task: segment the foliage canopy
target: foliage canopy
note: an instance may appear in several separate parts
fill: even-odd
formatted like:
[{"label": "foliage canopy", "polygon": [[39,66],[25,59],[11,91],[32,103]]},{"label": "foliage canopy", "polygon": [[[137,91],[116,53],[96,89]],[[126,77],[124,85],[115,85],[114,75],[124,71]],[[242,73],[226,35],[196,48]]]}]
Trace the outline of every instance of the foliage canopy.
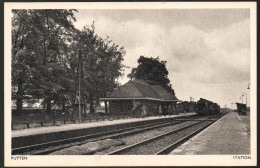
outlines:
[{"label": "foliage canopy", "polygon": [[12,25],[12,100],[16,101],[17,113],[21,115],[23,103],[34,103],[43,99],[42,105],[47,105],[46,112],[50,113],[51,106],[56,105],[65,107],[65,104],[74,104],[78,102],[78,94],[79,90],[78,85],[80,81],[83,101],[89,102],[93,104],[94,99],[98,100],[99,97],[104,95],[107,91],[112,89],[117,86],[117,78],[123,74],[124,65],[122,65],[123,57],[125,54],[124,48],[112,42],[108,37],[104,39],[99,36],[95,33],[95,28],[94,23],[90,26],[85,26],[83,30],[79,30],[74,27],[74,21],[76,21],[74,14],[77,10],[48,10],[13,10]]},{"label": "foliage canopy", "polygon": [[137,59],[138,65],[136,68],[132,68],[132,70],[130,74],[128,74],[128,76],[131,80],[136,79],[140,79],[147,80],[151,82],[153,81],[159,83],[169,91],[175,95],[174,91],[171,87],[170,81],[168,77],[168,71],[166,68],[166,61],[161,61],[159,57],[155,58],[150,57],[150,58],[142,56],[140,56],[138,60]]}]

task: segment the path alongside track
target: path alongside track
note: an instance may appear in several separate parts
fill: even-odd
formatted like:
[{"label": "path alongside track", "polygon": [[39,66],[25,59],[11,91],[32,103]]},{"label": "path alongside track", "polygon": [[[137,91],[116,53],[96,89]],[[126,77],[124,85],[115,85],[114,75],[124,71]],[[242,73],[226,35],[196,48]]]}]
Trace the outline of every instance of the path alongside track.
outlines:
[{"label": "path alongside track", "polygon": [[206,155],[231,154],[229,155],[236,154],[250,154],[250,138],[246,131],[243,127],[243,124],[239,118],[236,112],[230,112],[205,130],[189,140],[179,147],[170,153],[170,155],[191,155],[195,154]]}]

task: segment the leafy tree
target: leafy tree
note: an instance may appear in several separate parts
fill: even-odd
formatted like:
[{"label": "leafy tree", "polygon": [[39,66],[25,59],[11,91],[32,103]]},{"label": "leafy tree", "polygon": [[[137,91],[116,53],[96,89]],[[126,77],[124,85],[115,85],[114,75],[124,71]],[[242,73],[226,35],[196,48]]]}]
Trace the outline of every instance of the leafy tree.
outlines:
[{"label": "leafy tree", "polygon": [[[123,71],[126,66],[122,64],[123,58],[123,57],[126,53],[124,49],[124,47],[120,47],[114,43],[107,37],[104,41],[102,41],[103,45],[101,45],[101,47],[99,51],[99,59],[98,70],[99,85],[98,87],[100,88],[98,93],[100,94],[100,97],[106,97],[106,93],[114,90],[114,88],[118,87],[119,83],[115,82],[119,77],[123,75]],[[107,112],[107,103],[105,100],[105,112]]]},{"label": "leafy tree", "polygon": [[140,56],[140,57],[137,62],[138,62],[138,64],[137,68],[132,68],[132,70],[130,74],[128,74],[128,76],[131,80],[136,79],[141,79],[148,80],[151,82],[153,81],[158,83],[162,85],[167,90],[175,95],[174,91],[171,87],[169,78],[168,77],[168,71],[166,68],[166,61],[160,61],[159,57],[155,58],[150,58],[142,56]]},{"label": "leafy tree", "polygon": [[12,27],[12,93],[13,97],[16,101],[18,114],[21,114],[23,102],[27,95],[30,98],[44,98],[47,105],[47,113],[50,113],[51,105],[51,101],[54,99],[58,92],[64,89],[60,83],[64,83],[64,79],[62,79],[64,71],[63,56],[64,58],[64,50],[66,47],[66,38],[72,34],[69,33],[75,29],[71,21],[75,20],[72,10],[13,10]]},{"label": "leafy tree", "polygon": [[94,22],[91,27],[85,26],[79,35],[78,44],[78,49],[82,51],[82,55],[83,69],[82,67],[83,75],[83,85],[86,91],[82,91],[86,94],[84,96],[87,98],[90,105],[90,112],[93,112],[93,104],[94,98],[98,103],[99,97],[105,96],[106,92],[113,90],[117,85],[117,81],[116,83],[117,78],[123,74],[123,70],[125,66],[122,63],[125,52],[123,47],[120,48],[119,46],[112,42],[109,38],[103,39],[96,34],[95,31]]},{"label": "leafy tree", "polygon": [[94,22],[91,27],[85,26],[82,31],[75,29],[73,25],[74,17],[74,10],[13,10],[12,25],[12,100],[16,101],[18,115],[22,113],[23,102],[28,102],[33,103],[43,98],[43,105],[46,106],[46,113],[50,114],[52,104],[61,105],[64,112],[66,103],[73,104],[77,104],[78,87],[79,83],[78,76],[82,76],[80,79],[84,105],[87,100],[90,104],[90,111],[93,112],[93,101],[101,97],[106,96],[106,92],[112,90],[118,85],[117,80],[123,73],[124,66],[122,63],[125,52],[124,48],[117,45],[108,38],[103,39],[95,33]]}]

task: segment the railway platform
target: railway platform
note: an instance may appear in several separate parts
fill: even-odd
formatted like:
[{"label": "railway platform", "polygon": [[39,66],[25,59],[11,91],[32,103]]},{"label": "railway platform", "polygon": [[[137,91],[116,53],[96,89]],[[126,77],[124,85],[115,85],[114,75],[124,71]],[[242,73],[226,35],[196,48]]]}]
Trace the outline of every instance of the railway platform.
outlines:
[{"label": "railway platform", "polygon": [[229,155],[236,154],[250,154],[250,137],[247,133],[243,126],[243,124],[240,119],[236,112],[230,112],[217,121],[206,129],[189,140],[180,146],[170,153],[170,155],[221,155],[225,154]]},{"label": "railway platform", "polygon": [[133,118],[123,119],[108,121],[103,121],[87,123],[70,124],[58,126],[41,127],[35,128],[26,129],[18,130],[12,130],[12,148],[20,147],[24,146],[31,145],[38,143],[45,143],[45,142],[58,140],[91,134],[99,132],[109,131],[120,128],[128,127],[136,125],[141,125],[144,123],[151,123],[157,121],[172,120],[170,119],[196,115],[196,113],[180,113],[179,115],[163,116],[150,117],[142,118]]}]

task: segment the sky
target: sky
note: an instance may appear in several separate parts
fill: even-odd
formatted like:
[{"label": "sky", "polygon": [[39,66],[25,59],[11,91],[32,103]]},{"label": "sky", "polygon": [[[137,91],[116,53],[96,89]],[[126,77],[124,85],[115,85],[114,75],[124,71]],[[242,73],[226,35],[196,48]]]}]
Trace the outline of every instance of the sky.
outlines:
[{"label": "sky", "polygon": [[[249,9],[85,9],[87,10],[80,9],[75,15],[77,21],[74,24],[76,28],[81,29],[86,25],[91,25],[94,20],[96,33],[103,38],[109,36],[112,41],[120,46],[124,46],[126,53],[123,64],[130,67],[124,71],[125,75],[119,80],[122,85],[130,79],[127,76],[133,68],[138,66],[137,60],[142,55],[146,57],[158,57],[167,62],[166,66],[169,72],[168,76],[178,99],[185,101],[189,101],[191,96],[196,102],[200,98],[204,98],[220,104],[221,108],[226,105],[231,108],[231,103],[241,102],[240,98],[244,91],[247,95],[248,104],[250,103],[248,85],[250,81],[250,13]],[[243,101],[245,104],[246,98],[244,95]],[[232,105],[234,109],[236,105]]]}]

